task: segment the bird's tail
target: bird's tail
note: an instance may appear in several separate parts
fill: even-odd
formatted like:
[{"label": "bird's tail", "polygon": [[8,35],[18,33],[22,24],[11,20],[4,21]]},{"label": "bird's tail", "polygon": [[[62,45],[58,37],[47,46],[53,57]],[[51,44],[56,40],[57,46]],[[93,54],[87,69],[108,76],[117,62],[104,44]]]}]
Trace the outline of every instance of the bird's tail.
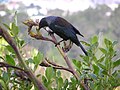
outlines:
[{"label": "bird's tail", "polygon": [[87,57],[88,55],[88,53],[87,52],[81,44],[80,42],[78,46],[82,49],[82,50]]}]

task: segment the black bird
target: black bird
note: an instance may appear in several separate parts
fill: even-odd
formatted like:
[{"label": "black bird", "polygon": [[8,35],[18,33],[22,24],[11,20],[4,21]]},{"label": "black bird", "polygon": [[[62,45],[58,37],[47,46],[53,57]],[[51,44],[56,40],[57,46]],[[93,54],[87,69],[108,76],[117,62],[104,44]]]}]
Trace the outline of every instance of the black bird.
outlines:
[{"label": "black bird", "polygon": [[67,41],[65,40],[70,40],[82,49],[82,51],[86,54],[84,55],[88,55],[86,51],[81,44],[78,39],[76,34],[80,35],[80,36],[84,37],[74,26],[64,19],[60,17],[56,16],[50,16],[42,18],[39,24],[39,29],[46,27],[49,27],[52,31],[52,32],[57,34],[59,36],[64,40]]}]

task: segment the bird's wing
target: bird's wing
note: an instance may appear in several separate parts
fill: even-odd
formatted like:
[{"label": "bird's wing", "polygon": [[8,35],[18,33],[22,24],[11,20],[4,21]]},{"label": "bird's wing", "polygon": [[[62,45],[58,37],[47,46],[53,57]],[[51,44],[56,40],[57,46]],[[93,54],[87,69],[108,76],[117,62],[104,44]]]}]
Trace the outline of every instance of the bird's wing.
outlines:
[{"label": "bird's wing", "polygon": [[67,31],[65,27],[55,24],[54,26],[58,32],[61,32],[59,33],[63,34],[67,35]]},{"label": "bird's wing", "polygon": [[72,29],[72,25],[67,21],[64,19],[60,17],[56,18],[56,19],[54,23],[55,27],[61,30],[65,33],[67,34],[70,33],[76,34],[76,32]]},{"label": "bird's wing", "polygon": [[[74,26],[64,19],[60,17],[58,17],[57,19],[56,17],[55,24],[61,26],[62,27],[71,28],[72,32],[76,34],[78,34],[83,37],[84,37]],[[66,28],[66,30],[67,30],[67,29]]]},{"label": "bird's wing", "polygon": [[63,27],[71,27],[71,24],[67,21],[64,19],[60,17],[57,17],[55,21],[56,24]]},{"label": "bird's wing", "polygon": [[57,32],[61,31],[59,32],[69,38],[74,37],[72,36],[76,36],[75,32],[71,29],[67,28],[69,27],[58,26],[60,25],[55,25],[55,28],[59,31]]},{"label": "bird's wing", "polygon": [[84,37],[73,25],[72,27],[76,33],[77,34],[78,34],[83,37]]},{"label": "bird's wing", "polygon": [[70,28],[57,25],[54,25],[55,30],[57,30],[56,33],[61,37],[64,39],[68,40],[68,39],[75,43],[77,45],[79,45],[80,42],[79,41],[76,35],[76,34],[73,29]]}]

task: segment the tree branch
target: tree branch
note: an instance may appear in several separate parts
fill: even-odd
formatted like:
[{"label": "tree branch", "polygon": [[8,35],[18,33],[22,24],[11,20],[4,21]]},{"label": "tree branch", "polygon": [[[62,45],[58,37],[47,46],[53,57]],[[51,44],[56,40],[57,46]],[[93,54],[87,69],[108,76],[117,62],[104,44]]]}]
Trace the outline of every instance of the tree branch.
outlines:
[{"label": "tree branch", "polygon": [[26,72],[27,70],[27,76],[28,74],[29,78],[39,90],[45,90],[45,88],[40,81],[38,81],[36,77],[34,75],[32,71],[26,64],[22,58],[22,57],[15,43],[14,42],[14,41],[7,31],[5,30],[0,26],[0,36],[2,36],[14,50],[18,59],[20,66],[24,68],[25,70]]},{"label": "tree branch", "polygon": [[46,58],[45,57],[45,61],[43,61],[40,65],[40,66],[49,67],[53,67],[54,69],[58,69],[67,71],[73,74],[74,75],[71,69],[63,67],[63,66],[58,65],[53,62],[51,62]]},{"label": "tree branch", "polygon": [[20,70],[26,72],[26,71],[21,68],[14,66],[8,64],[4,62],[0,62],[0,67],[12,68]]}]

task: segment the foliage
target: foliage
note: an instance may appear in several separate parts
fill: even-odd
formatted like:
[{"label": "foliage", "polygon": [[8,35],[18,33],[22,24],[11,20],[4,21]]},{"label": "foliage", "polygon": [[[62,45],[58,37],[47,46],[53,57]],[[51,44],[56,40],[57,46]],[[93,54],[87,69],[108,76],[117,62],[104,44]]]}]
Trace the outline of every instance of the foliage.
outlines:
[{"label": "foliage", "polygon": [[[115,46],[117,42],[116,41],[112,42],[109,40],[105,38],[104,41],[105,47],[103,48],[104,47],[99,47],[99,44],[97,36],[95,36],[91,39],[90,44],[90,46],[88,52],[89,52],[89,56],[85,56],[81,55],[80,56],[82,59],[82,61],[76,61],[78,62],[73,64],[77,67],[77,70],[80,74],[82,79],[87,78],[92,79],[89,81],[88,82],[91,89],[92,90],[113,90],[113,88],[119,86],[120,84],[119,79],[120,81],[120,69],[119,71],[117,67],[120,65],[120,59],[115,59],[115,57],[117,54],[115,50],[114,49]],[[100,49],[101,53],[101,55],[99,52],[99,56],[97,53]],[[76,62],[75,60],[74,62]]]},{"label": "foliage", "polygon": [[[45,85],[48,90],[76,90],[79,88],[82,90],[83,90],[83,88],[80,84],[81,81],[83,81],[88,85],[91,90],[114,90],[112,89],[120,85],[120,69],[119,71],[117,67],[119,67],[120,63],[120,59],[115,59],[115,57],[117,54],[114,48],[117,43],[116,41],[113,42],[105,38],[104,41],[104,46],[106,47],[99,47],[98,37],[96,36],[95,36],[91,38],[89,43],[83,41],[81,42],[88,46],[88,52],[89,56],[80,55],[80,60],[73,59],[72,62],[73,63],[75,68],[79,75],[80,80],[77,80],[72,74],[70,77],[66,78],[62,77],[64,76],[62,75],[67,73],[63,73],[59,70],[57,70],[51,67],[47,67],[45,71],[45,74],[40,73],[42,72],[37,73],[37,75],[36,76],[42,79],[42,83]],[[18,73],[18,71],[13,68],[8,68],[7,66],[7,69],[0,68],[0,88],[4,90],[13,90],[17,89],[20,90],[28,90],[32,89],[37,90],[33,85],[33,84],[24,74],[22,77],[22,74]],[[23,53],[22,48],[24,47],[25,43],[25,41],[20,39],[18,36],[19,31],[20,31],[18,26],[17,26],[15,22],[13,22],[9,24],[11,25],[4,24],[9,31],[9,32],[15,41],[15,42],[20,49],[21,51],[21,53]],[[7,51],[5,54],[1,54],[0,60],[9,64],[10,65],[14,66],[19,67],[19,64],[17,63],[15,54],[13,50],[10,45],[5,45],[4,49]],[[31,68],[35,73],[39,67],[39,65],[43,60],[44,57],[42,53],[41,52],[37,52],[37,54],[30,58],[28,58],[25,60],[28,65],[34,68]]]}]

